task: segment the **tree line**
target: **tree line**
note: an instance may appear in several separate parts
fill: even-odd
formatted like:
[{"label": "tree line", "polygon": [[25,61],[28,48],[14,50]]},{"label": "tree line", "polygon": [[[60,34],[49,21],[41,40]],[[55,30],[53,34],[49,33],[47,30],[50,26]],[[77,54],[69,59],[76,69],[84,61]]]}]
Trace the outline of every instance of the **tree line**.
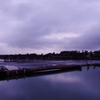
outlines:
[{"label": "tree line", "polygon": [[59,53],[54,53],[56,52],[44,54],[38,54],[34,53],[28,54],[29,53],[25,54],[14,54],[4,55],[0,55],[0,59],[4,59],[4,61],[26,61],[41,60],[81,60],[88,59],[86,60],[90,59],[95,60],[100,60],[100,50],[96,51],[88,51],[84,50],[86,51],[81,50],[83,51],[79,51],[75,50],[77,51],[62,51]]}]

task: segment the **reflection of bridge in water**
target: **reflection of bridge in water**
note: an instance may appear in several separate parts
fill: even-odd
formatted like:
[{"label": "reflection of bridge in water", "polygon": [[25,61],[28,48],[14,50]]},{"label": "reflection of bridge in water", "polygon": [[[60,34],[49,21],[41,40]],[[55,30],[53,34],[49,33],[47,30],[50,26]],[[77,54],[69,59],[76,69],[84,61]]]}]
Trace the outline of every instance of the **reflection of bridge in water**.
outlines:
[{"label": "reflection of bridge in water", "polygon": [[75,65],[58,65],[52,66],[54,65],[42,67],[28,68],[21,68],[17,69],[19,68],[11,69],[11,71],[8,67],[8,70],[5,66],[1,66],[0,75],[0,81],[4,80],[8,80],[17,79],[28,77],[40,76],[45,75],[54,74],[66,72],[78,71],[82,71],[82,67],[86,67],[88,71],[90,67],[93,66],[94,70],[95,68],[100,66],[100,64],[99,63],[95,64],[97,63],[93,64],[89,64]]}]

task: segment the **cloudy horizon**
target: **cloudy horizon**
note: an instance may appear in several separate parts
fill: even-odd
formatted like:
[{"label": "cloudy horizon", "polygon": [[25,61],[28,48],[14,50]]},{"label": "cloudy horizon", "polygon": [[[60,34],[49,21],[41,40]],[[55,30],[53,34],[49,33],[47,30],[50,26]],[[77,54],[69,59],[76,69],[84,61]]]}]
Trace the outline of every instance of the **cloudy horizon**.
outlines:
[{"label": "cloudy horizon", "polygon": [[42,54],[40,53],[58,52],[66,50],[99,50],[100,48],[100,20],[100,1],[98,0],[47,0],[16,0],[8,0],[6,1],[0,0],[0,50],[0,54],[7,54],[28,53],[37,53]]}]

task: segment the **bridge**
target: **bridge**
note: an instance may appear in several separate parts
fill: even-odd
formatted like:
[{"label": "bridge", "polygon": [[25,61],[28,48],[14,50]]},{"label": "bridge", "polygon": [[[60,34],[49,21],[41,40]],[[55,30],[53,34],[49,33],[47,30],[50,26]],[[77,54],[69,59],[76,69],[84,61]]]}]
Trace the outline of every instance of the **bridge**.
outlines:
[{"label": "bridge", "polygon": [[95,67],[99,67],[100,65],[100,63],[95,63],[93,64],[85,64],[77,65],[79,64],[74,65],[76,64],[72,65],[52,65],[43,67],[39,67],[27,68],[18,68],[14,66],[0,66],[0,80],[7,80],[16,79],[28,77],[38,76],[42,75],[53,74],[65,72],[78,71],[82,71],[82,67],[87,67],[87,71],[91,65],[92,66],[95,68]]}]

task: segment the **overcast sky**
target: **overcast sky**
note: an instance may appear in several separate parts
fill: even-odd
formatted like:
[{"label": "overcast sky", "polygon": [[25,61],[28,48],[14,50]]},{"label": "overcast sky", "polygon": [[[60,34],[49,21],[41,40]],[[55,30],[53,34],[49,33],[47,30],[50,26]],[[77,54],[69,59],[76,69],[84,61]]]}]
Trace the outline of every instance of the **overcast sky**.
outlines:
[{"label": "overcast sky", "polygon": [[59,52],[65,50],[99,50],[100,48],[100,0],[0,0],[0,54],[23,53],[37,53],[42,54],[40,53]]}]

